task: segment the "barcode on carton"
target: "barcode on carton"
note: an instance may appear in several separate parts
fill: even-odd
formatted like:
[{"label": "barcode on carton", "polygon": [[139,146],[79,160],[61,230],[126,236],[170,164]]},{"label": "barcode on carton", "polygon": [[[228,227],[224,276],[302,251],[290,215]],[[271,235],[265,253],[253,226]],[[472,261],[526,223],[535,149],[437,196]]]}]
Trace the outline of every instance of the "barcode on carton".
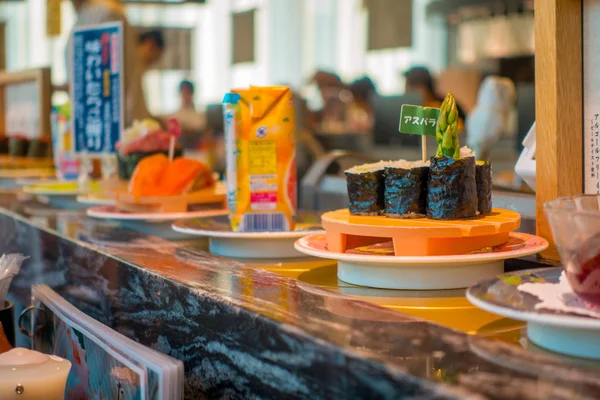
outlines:
[{"label": "barcode on carton", "polygon": [[242,230],[244,231],[265,232],[284,231],[288,229],[287,225],[287,221],[283,213],[249,213],[243,215]]}]

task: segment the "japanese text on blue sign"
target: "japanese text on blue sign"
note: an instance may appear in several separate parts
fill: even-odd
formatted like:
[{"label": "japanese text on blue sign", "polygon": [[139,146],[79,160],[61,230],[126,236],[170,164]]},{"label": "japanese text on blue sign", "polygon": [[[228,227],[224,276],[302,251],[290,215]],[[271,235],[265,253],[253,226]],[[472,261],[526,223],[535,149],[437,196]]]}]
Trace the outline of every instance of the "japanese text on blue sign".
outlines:
[{"label": "japanese text on blue sign", "polygon": [[73,33],[72,69],[73,73],[72,88],[72,113],[76,152],[86,151],[92,153],[111,153],[115,151],[115,144],[119,140],[122,129],[122,93],[123,89],[122,72],[122,23],[112,23],[79,29]]}]

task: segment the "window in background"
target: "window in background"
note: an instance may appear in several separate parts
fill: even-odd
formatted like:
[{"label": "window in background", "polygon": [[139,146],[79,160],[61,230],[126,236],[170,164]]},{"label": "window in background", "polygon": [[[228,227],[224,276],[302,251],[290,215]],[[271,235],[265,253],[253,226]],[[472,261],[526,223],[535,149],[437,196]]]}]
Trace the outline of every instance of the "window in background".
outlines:
[{"label": "window in background", "polygon": [[[446,64],[446,48],[448,44],[445,20],[427,17],[425,9],[432,0],[413,0],[395,23],[400,26],[403,17],[412,18],[410,46],[369,51],[368,4],[387,0],[211,0],[202,5],[194,4],[172,5],[156,4],[127,4],[127,13],[130,24],[139,27],[178,27],[189,32],[190,40],[168,39],[166,52],[176,53],[181,59],[172,62],[184,65],[183,69],[170,70],[160,67],[147,73],[145,79],[147,103],[152,113],[159,114],[170,112],[178,105],[177,82],[183,78],[191,79],[196,85],[198,106],[215,102],[220,103],[224,92],[231,88],[253,84],[261,85],[287,83],[299,89],[318,68],[337,71],[346,82],[367,74],[374,80],[381,94],[400,94],[404,88],[402,72],[415,63],[430,67],[433,73],[438,73]],[[27,69],[42,65],[51,65],[53,82],[59,85],[65,81],[64,48],[75,17],[70,1],[62,1],[61,37],[47,38],[44,24],[47,0],[28,0],[9,2],[0,0],[0,21],[6,22],[6,69],[11,70]],[[254,14],[246,40],[250,37],[251,56],[233,59],[235,41],[232,15],[250,12]],[[190,72],[186,71],[188,62],[183,59],[189,56]],[[405,3],[406,0],[389,0],[393,3]]]},{"label": "window in background", "polygon": [[146,4],[127,4],[127,15],[130,23],[136,27],[139,33],[149,30],[159,29],[163,34],[165,41],[165,51],[160,61],[144,74],[144,84],[146,103],[152,115],[163,115],[176,111],[179,106],[178,88],[181,80],[193,78],[194,73],[197,48],[198,12],[203,6],[192,4],[174,5]]},{"label": "window in background", "polygon": [[406,47],[410,47],[412,43],[412,0],[364,0],[364,4],[368,11],[368,35],[367,50],[379,50]]},{"label": "window in background", "polygon": [[[192,4],[202,4],[206,3],[206,0],[163,0],[165,4],[170,4],[175,5],[187,3]],[[132,4],[150,4],[157,3],[157,0],[122,0],[123,3]]]},{"label": "window in background", "polygon": [[401,93],[404,89],[402,72],[411,66],[412,59],[411,48],[413,44],[413,7],[412,0],[364,0],[363,4],[367,15],[365,60],[365,73],[373,78],[381,94],[394,94]]},{"label": "window in background", "polygon": [[255,52],[254,45],[255,41],[254,36],[254,31],[255,9],[232,14],[232,64],[245,63],[253,63],[255,60]]},{"label": "window in background", "polygon": [[138,34],[154,30],[159,30],[163,35],[166,45],[162,56],[158,62],[150,68],[153,70],[168,70],[172,71],[176,70],[188,72],[192,70],[193,44],[192,46],[193,29],[189,28],[171,28],[160,26],[151,27],[151,26],[137,27]]},{"label": "window in background", "polygon": [[180,82],[184,79],[189,79],[193,73],[192,59],[194,55],[194,47],[192,43],[194,28],[169,28],[162,26],[145,26],[137,28],[139,34],[153,30],[161,30],[165,41],[165,50],[160,60],[147,71],[144,77],[146,102],[149,109],[153,115],[160,115],[172,112],[180,108],[178,90]]},{"label": "window in background", "polygon": [[161,70],[156,69],[146,72],[144,77],[146,104],[152,115],[164,115],[174,112],[179,109],[180,103],[178,91],[180,82],[184,79],[189,79],[190,75],[186,72],[178,70]]},{"label": "window in background", "polygon": [[383,95],[394,95],[404,92],[405,85],[404,78],[402,74],[414,64],[413,58],[409,48],[401,48],[399,49],[392,49],[373,51],[366,53],[365,74],[371,77],[375,82],[379,93]]}]

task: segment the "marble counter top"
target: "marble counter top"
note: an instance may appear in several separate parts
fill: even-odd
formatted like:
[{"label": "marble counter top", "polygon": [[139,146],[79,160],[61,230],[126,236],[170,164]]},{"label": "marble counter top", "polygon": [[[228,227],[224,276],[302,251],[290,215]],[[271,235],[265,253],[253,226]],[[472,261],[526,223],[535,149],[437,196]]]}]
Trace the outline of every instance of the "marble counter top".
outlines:
[{"label": "marble counter top", "polygon": [[[2,252],[20,252],[31,256],[11,286],[12,299],[22,306],[28,304],[30,284],[45,282],[82,311],[136,341],[185,361],[185,398],[272,398],[325,399],[340,398],[391,399],[408,398],[579,399],[600,397],[600,368],[572,365],[558,358],[523,349],[514,345],[466,334],[248,265],[206,253],[198,241],[169,241],[131,230],[116,223],[88,219],[81,211],[64,211],[4,192],[0,197],[0,246]],[[26,338],[20,335],[21,344],[26,344]]]}]

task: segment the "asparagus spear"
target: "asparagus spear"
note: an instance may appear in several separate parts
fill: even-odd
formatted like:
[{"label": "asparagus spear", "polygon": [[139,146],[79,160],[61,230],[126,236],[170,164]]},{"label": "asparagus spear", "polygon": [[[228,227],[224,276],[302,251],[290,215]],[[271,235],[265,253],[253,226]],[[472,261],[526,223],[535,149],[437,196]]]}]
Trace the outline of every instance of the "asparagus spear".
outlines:
[{"label": "asparagus spear", "polygon": [[458,112],[455,100],[452,94],[448,93],[442,104],[440,113],[436,129],[436,140],[438,144],[438,147],[436,155],[438,157],[447,156],[458,160],[460,157],[460,147],[458,139]]}]

